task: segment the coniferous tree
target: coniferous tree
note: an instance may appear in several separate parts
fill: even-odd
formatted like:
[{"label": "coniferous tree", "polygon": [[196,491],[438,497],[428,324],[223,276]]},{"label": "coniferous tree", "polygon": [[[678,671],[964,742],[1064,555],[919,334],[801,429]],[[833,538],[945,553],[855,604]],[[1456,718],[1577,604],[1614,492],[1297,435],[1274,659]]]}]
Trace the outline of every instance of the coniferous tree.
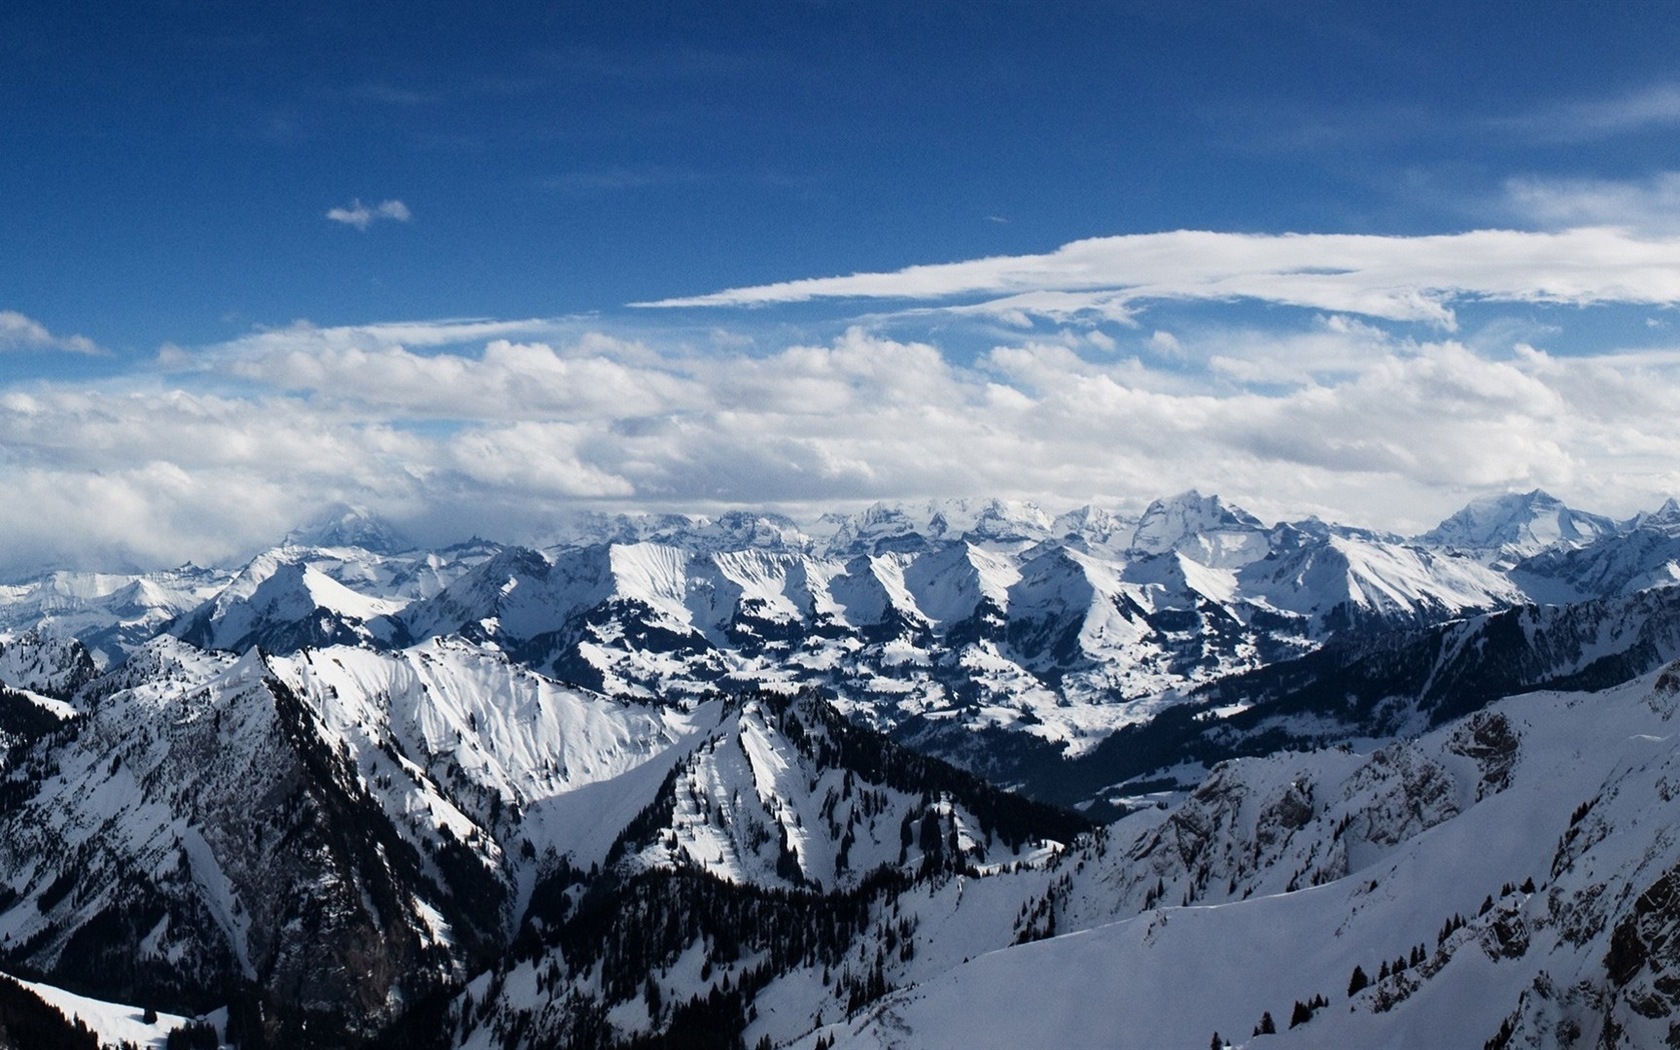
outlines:
[{"label": "coniferous tree", "polygon": [[1369,985],[1370,981],[1360,965],[1356,965],[1351,975],[1347,993],[1350,998]]}]

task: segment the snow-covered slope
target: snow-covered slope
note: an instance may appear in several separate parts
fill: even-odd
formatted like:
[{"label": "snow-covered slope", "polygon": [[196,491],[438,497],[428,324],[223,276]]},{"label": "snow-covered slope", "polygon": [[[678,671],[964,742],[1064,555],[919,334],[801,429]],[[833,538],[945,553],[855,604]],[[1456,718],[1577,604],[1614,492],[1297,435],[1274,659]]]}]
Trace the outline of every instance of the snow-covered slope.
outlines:
[{"label": "snow-covered slope", "polygon": [[710,710],[640,709],[560,687],[492,653],[455,640],[390,654],[357,647],[310,650],[288,659],[206,652],[165,636],[134,653],[121,669],[99,678],[13,743],[3,785],[7,819],[0,823],[0,957],[75,991],[204,1010],[217,990],[245,980],[294,1024],[368,1032],[505,940],[536,880],[546,871],[601,863],[620,828],[644,807]]},{"label": "snow-covered slope", "polygon": [[1393,624],[1438,622],[1472,612],[1519,603],[1525,595],[1512,581],[1474,561],[1349,531],[1324,528],[1281,527],[1273,533],[1272,551],[1265,559],[1248,563],[1240,576],[1242,588],[1281,609],[1311,617],[1322,635],[1378,623]]},{"label": "snow-covered slope", "polygon": [[[1209,1044],[1212,1034],[1255,1045],[1411,1045],[1435,1032],[1472,1046],[1505,1030],[1530,1044],[1650,1045],[1678,1004],[1669,972],[1680,849],[1664,808],[1680,770],[1669,749],[1679,685],[1680,589],[1665,585],[1680,510],[1646,515],[1595,539],[1534,517],[1535,498],[1474,534],[1500,544],[1466,551],[1313,521],[1273,525],[1194,493],[1157,502],[1137,524],[1091,508],[1057,518],[999,500],[877,507],[802,530],[770,515],[581,517],[555,547],[383,552],[343,544],[277,547],[203,593],[141,579],[58,581],[17,592],[18,624],[0,640],[0,963],[76,993],[192,1013],[225,1003],[269,1045],[345,1045],[375,1034],[412,1049],[715,1041],[807,1046],[834,1036],[860,1045]],[[124,587],[142,623],[183,592],[195,597],[166,634],[118,643],[103,669],[72,636],[25,611],[70,595],[82,626],[115,628]],[[1088,835],[1089,821],[998,790],[975,771],[1118,822]],[[962,760],[963,770],[906,749],[905,741]],[[1512,544],[1548,543],[1511,570]],[[1525,605],[1547,587],[1570,604]],[[1027,998],[1051,1012],[997,1008]]]},{"label": "snow-covered slope", "polygon": [[1680,505],[1670,499],[1657,512],[1638,515],[1615,533],[1581,545],[1559,545],[1522,560],[1511,569],[1509,575],[1533,601],[1559,604],[1627,594],[1680,582]]},{"label": "snow-covered slope", "polygon": [[1235,569],[1265,555],[1269,549],[1265,528],[1257,518],[1243,510],[1227,505],[1216,496],[1203,496],[1194,490],[1150,504],[1139,520],[1131,540],[1131,549],[1144,554],[1161,554],[1179,550],[1200,563],[1217,569]]},{"label": "snow-covered slope", "polygon": [[1549,548],[1578,546],[1617,533],[1617,524],[1609,518],[1572,509],[1546,492],[1537,489],[1527,493],[1515,493],[1479,498],[1417,539],[1419,543],[1473,557],[1495,567],[1508,568],[1520,560]]},{"label": "snow-covered slope", "polygon": [[213,597],[233,578],[231,572],[187,566],[172,570],[142,574],[121,574],[57,571],[15,584],[0,586],[0,627],[18,631],[35,631],[45,636],[81,641],[101,667],[121,663],[130,649],[144,643],[177,617]]},{"label": "snow-covered slope", "polygon": [[[1057,859],[1048,889],[1028,911],[1041,925],[1054,914],[1057,937],[1006,947],[924,977],[823,1033],[847,1047],[1206,1046],[1216,1032],[1235,1045],[1301,1047],[1466,1045],[1643,1047],[1666,1044],[1680,1001],[1669,977],[1680,918],[1680,846],[1669,811],[1680,755],[1673,743],[1680,670],[1669,669],[1602,693],[1538,694],[1512,698],[1414,741],[1363,754],[1340,750],[1245,760],[1222,768],[1183,803],[1112,825],[1102,841]],[[1269,1013],[1277,1034],[1251,1034]]]},{"label": "snow-covered slope", "polygon": [[367,596],[346,586],[312,566],[304,553],[281,547],[254,560],[213,598],[169,626],[169,633],[204,648],[241,652],[259,646],[281,652],[312,646],[392,641],[394,632],[387,619],[401,608],[403,603]]},{"label": "snow-covered slope", "polygon": [[[120,602],[111,581],[58,579],[53,587],[108,595],[78,606],[73,633],[97,645],[96,662],[109,667],[160,628],[200,646],[240,653],[254,645],[279,654],[339,643],[390,649],[454,635],[497,647],[523,665],[590,690],[682,706],[746,685],[824,688],[849,715],[1012,782],[1045,756],[1083,756],[1118,729],[1152,719],[1208,681],[1300,655],[1333,638],[1426,624],[1519,603],[1526,595],[1507,574],[1449,551],[1310,520],[1269,527],[1217,498],[1192,492],[1154,502],[1137,523],[1090,506],[1052,520],[1032,504],[987,499],[875,505],[859,513],[826,516],[804,530],[776,515],[577,515],[560,525],[561,543],[541,551],[475,541],[453,549],[392,552],[345,545],[283,546],[257,556],[230,578],[183,570],[173,576],[130,578]],[[298,532],[294,538],[398,546],[384,528],[351,508]],[[38,583],[11,606],[21,627],[67,625],[41,596],[57,592]],[[1576,596],[1613,574],[1570,573]],[[1006,745],[975,748],[976,731],[1009,735]],[[1658,515],[1639,535],[1658,535]],[[1654,582],[1661,567],[1632,575]],[[1523,580],[1544,581],[1537,566]]]},{"label": "snow-covered slope", "polygon": [[[1203,1047],[1216,1034],[1239,1046],[1481,1046],[1663,1046],[1680,1005],[1671,974],[1680,915],[1680,844],[1670,812],[1679,770],[1680,665],[1598,692],[1524,694],[1498,701],[1416,738],[1230,760],[1188,794],[1172,794],[1067,847],[994,862],[928,868],[910,881],[866,883],[841,895],[793,898],[669,875],[630,884],[605,907],[635,915],[650,936],[611,936],[583,909],[532,959],[517,959],[474,980],[447,1013],[448,1046],[546,1045],[596,1022],[624,1037],[658,1031],[679,1044],[708,1030],[739,1030],[748,1045],[899,1047]],[[729,826],[739,816],[729,779],[677,777],[688,813],[668,829]],[[732,854],[729,842],[660,831],[694,845],[677,866]]]},{"label": "snow-covered slope", "polygon": [[[206,1027],[213,1038],[218,1038],[226,1024],[225,1010],[217,1010],[204,1017],[190,1017],[101,1000],[75,994],[45,983],[20,980],[0,974],[0,981],[13,981],[62,1016],[67,1027],[81,1026],[94,1037],[102,1050],[125,1050],[130,1047],[145,1050],[169,1050],[171,1034],[195,1026]],[[15,1033],[0,1030],[0,1045],[15,1046],[22,1050],[33,1050],[37,1044],[18,1039]]]}]

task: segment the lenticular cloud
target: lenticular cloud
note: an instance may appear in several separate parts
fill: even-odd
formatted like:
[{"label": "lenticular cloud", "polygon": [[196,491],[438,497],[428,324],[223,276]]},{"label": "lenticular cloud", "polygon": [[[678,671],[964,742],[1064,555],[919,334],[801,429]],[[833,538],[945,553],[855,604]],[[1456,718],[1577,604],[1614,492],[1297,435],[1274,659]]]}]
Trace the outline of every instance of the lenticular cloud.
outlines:
[{"label": "lenticular cloud", "polygon": [[893,299],[938,303],[979,300],[997,310],[1057,317],[1085,311],[1114,316],[1138,302],[1248,299],[1390,320],[1454,326],[1453,302],[1473,299],[1516,302],[1667,304],[1680,302],[1680,237],[1644,238],[1613,227],[1591,227],[1552,232],[1492,230],[1414,237],[1333,234],[1266,235],[1187,231],[1094,238],[1072,242],[1050,253],[908,267],[898,271],[795,280],[641,304],[650,307],[755,306],[838,298]]}]

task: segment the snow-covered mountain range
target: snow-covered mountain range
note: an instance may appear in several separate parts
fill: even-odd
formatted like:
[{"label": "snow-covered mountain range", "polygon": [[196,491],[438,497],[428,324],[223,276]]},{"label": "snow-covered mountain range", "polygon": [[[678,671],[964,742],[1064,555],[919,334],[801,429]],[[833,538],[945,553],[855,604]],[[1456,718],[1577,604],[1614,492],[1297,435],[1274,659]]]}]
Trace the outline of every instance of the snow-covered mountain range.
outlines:
[{"label": "snow-covered mountain range", "polygon": [[[1534,493],[1483,501],[1410,540],[1311,520],[1273,524],[1196,492],[1155,502],[1135,521],[1092,507],[1054,517],[1002,500],[878,506],[802,524],[771,515],[577,516],[540,549],[482,541],[421,551],[364,513],[337,511],[241,566],[144,574],[50,573],[0,591],[0,969],[50,990],[213,1019],[221,1037],[244,1046],[995,1045],[1207,1045],[1212,1035],[1255,1046],[1446,1043],[1647,1045],[1679,1003],[1667,977],[1674,827],[1665,817],[1680,641],[1680,515],[1675,503],[1619,524]],[[1023,986],[1038,990],[1042,1015],[1005,1006]]]},{"label": "snow-covered mountain range", "polygon": [[[777,516],[579,516],[542,550],[477,542],[441,551],[395,551],[394,530],[346,512],[233,570],[185,569],[137,576],[56,573],[0,591],[0,625],[78,639],[107,667],[160,630],[209,649],[287,651],[338,642],[392,648],[455,633],[497,646],[531,668],[614,696],[693,698],[743,683],[808,685],[829,690],[846,713],[956,756],[973,728],[1002,727],[1076,754],[1120,726],[1148,718],[1181,689],[1313,649],[1332,636],[1428,623],[1543,596],[1598,597],[1668,580],[1665,550],[1622,543],[1617,565],[1598,565],[1590,538],[1667,537],[1662,512],[1615,529],[1538,493],[1468,509],[1428,535],[1410,541],[1310,520],[1269,526],[1211,496],[1188,493],[1152,504],[1135,523],[1090,507],[1052,519],[1030,505],[978,500],[874,507],[855,515],[826,515],[804,528]],[[1507,565],[1510,553],[1536,537],[1556,537],[1526,560]],[[360,539],[370,546],[304,542]]]}]

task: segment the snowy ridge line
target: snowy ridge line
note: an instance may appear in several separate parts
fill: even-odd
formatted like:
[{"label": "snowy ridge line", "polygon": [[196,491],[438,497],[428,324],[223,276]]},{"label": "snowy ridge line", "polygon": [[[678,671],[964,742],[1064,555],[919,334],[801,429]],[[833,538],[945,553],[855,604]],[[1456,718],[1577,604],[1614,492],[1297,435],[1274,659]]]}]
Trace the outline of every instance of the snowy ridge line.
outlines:
[{"label": "snowy ridge line", "polygon": [[[1541,684],[1580,683],[1680,650],[1680,591],[1662,589],[1563,608],[1521,607],[1378,639],[1349,639],[1185,700],[1116,742],[1188,725],[1203,750],[1139,756],[1141,773],[1169,766],[1169,785],[1115,784],[1125,816],[1097,831],[859,727],[808,690],[739,688],[692,704],[607,697],[535,672],[504,646],[442,636],[396,651],[364,643],[234,655],[160,635],[75,692],[69,722],[50,717],[14,744],[0,838],[0,952],[39,973],[87,974],[115,929],[129,969],[102,973],[112,999],[207,1009],[214,989],[244,986],[237,1016],[272,1015],[284,1038],[362,1039],[404,1024],[406,1003],[428,1002],[411,1046],[566,1045],[600,1022],[621,1043],[730,1031],[775,1044],[938,1045],[949,1025],[978,1046],[1028,1037],[1011,1019],[977,1015],[972,1002],[1030,987],[1059,1008],[1051,1035],[1075,1047],[1124,1025],[1148,1045],[1205,1045],[1213,1029],[1241,1037],[1271,1015],[1280,1046],[1417,1042],[1444,1015],[1464,1042],[1573,1024],[1588,1032],[1600,1007],[1640,1046],[1668,1001],[1669,890],[1680,862],[1666,807],[1680,778],[1672,743],[1680,665],[1595,693],[1554,691],[1488,699]],[[16,668],[59,667],[60,642],[13,638]],[[1173,974],[1206,973],[1207,998],[1173,1001]],[[1079,1015],[1072,1002],[1123,985],[1117,1005]],[[372,950],[384,962],[370,970],[349,965]]]},{"label": "snowy ridge line", "polygon": [[137,1047],[164,1050],[172,1033],[182,1030],[219,1042],[226,1023],[226,1010],[217,1010],[200,1017],[190,1017],[110,1002],[76,994],[54,986],[0,973],[0,983],[25,992],[57,1017],[57,1022],[17,1002],[8,990],[0,1000],[0,1009],[9,1025],[2,1026],[13,1039],[33,1038],[35,1042],[19,1041],[19,1047],[55,1045],[90,1034],[101,1048]]},{"label": "snowy ridge line", "polygon": [[1510,697],[1423,734],[1364,751],[1342,747],[1229,760],[1180,801],[1139,811],[1061,849],[986,868],[932,869],[910,886],[852,902],[837,945],[776,955],[746,927],[727,938],[701,915],[750,915],[757,891],[698,881],[672,897],[643,882],[601,906],[625,909],[666,934],[642,944],[557,939],[534,958],[511,961],[476,980],[450,1006],[451,1046],[538,1045],[565,1037],[580,1015],[556,1009],[557,996],[584,994],[627,1041],[661,1032],[676,1040],[701,1021],[740,1031],[748,1045],[894,1047],[1115,1046],[1203,1047],[1215,1031],[1233,1045],[1321,1047],[1355,1045],[1563,1045],[1606,1029],[1613,1047],[1660,1045],[1680,1007],[1669,973],[1680,961],[1670,935],[1680,927],[1680,845],[1667,812],[1679,781],[1680,664],[1598,693],[1545,692]]},{"label": "snowy ridge line", "polygon": [[[498,648],[527,667],[586,689],[631,699],[691,705],[744,686],[823,689],[852,717],[1008,783],[1033,783],[1036,769],[1094,758],[1112,733],[1147,724],[1209,683],[1281,664],[1326,645],[1513,608],[1535,595],[1569,599],[1627,597],[1680,580],[1680,510],[1661,510],[1618,525],[1571,510],[1540,491],[1480,502],[1415,541],[1311,520],[1270,526],[1214,497],[1191,493],[1157,501],[1134,523],[1090,507],[1052,519],[1028,504],[992,500],[875,506],[857,515],[825,515],[809,533],[774,515],[577,517],[545,551],[475,542],[435,551],[400,549],[388,527],[348,510],[230,574],[186,568],[159,578],[54,574],[0,602],[0,626],[90,648],[59,671],[0,666],[0,679],[58,697],[161,631],[209,648],[292,653],[311,646],[356,645],[393,652],[432,638],[457,637]],[[374,549],[306,543],[367,537]],[[1002,742],[976,748],[976,731]]]}]

